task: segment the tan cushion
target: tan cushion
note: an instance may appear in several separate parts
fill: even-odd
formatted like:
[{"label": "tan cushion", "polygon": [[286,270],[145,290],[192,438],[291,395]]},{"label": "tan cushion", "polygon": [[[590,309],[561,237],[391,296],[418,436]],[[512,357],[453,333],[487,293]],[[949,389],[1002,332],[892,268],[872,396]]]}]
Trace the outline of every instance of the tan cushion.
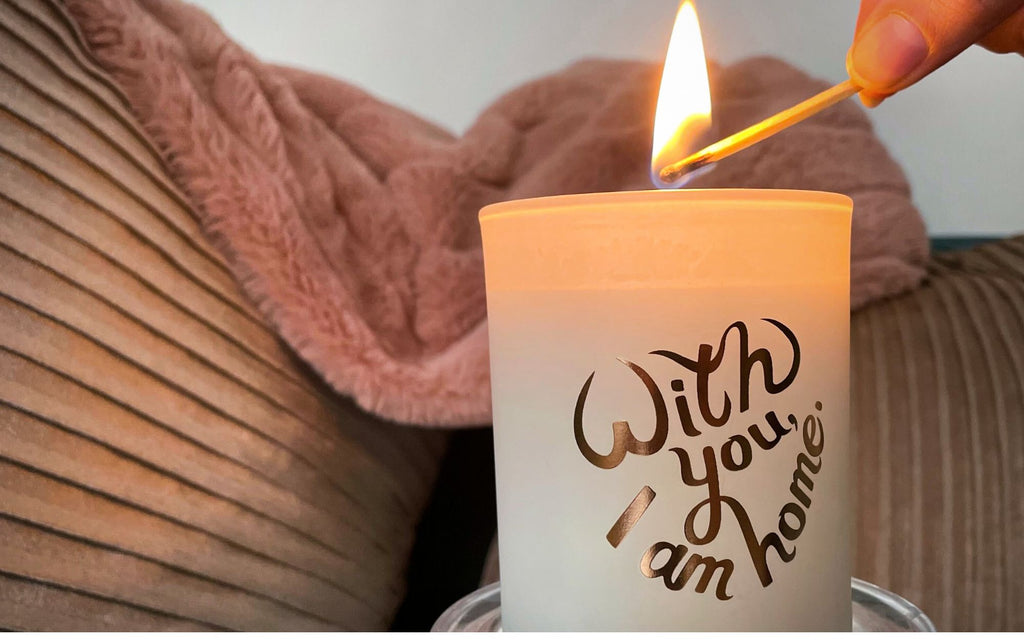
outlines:
[{"label": "tan cushion", "polygon": [[852,373],[853,441],[857,449],[856,488],[858,523],[855,574],[902,594],[919,604],[941,630],[1024,630],[1024,448],[1024,236],[963,251],[935,255],[924,287],[912,293],[854,314],[852,326]]},{"label": "tan cushion", "polygon": [[281,343],[239,291],[221,259],[200,232],[194,213],[164,174],[155,153],[134,122],[117,90],[88,59],[71,24],[57,3],[15,0],[0,5],[0,507],[0,628],[48,630],[279,629],[387,629],[404,592],[404,576],[416,525],[432,487],[445,443],[445,435],[382,423],[330,393]]}]

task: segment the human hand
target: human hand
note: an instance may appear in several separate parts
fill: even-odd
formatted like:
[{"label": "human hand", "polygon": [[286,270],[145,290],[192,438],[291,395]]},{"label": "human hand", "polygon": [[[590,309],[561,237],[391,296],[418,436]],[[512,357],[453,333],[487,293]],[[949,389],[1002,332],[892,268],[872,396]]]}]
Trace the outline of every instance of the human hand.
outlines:
[{"label": "human hand", "polygon": [[847,69],[852,80],[862,87],[861,98],[867,106],[873,107],[892,94],[915,83],[975,43],[998,53],[1016,53],[1024,55],[1024,0],[862,0],[853,44],[847,57]]}]

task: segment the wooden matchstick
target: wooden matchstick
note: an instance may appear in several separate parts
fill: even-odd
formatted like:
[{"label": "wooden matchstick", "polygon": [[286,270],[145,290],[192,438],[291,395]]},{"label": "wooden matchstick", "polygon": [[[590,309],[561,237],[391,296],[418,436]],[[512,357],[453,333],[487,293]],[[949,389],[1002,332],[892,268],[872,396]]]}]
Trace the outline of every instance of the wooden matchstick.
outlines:
[{"label": "wooden matchstick", "polygon": [[659,178],[667,184],[675,183],[688,173],[713,163],[746,148],[814,115],[827,108],[852,96],[862,90],[851,80],[847,80],[794,106],[714,143],[681,160],[664,167],[658,174]]}]

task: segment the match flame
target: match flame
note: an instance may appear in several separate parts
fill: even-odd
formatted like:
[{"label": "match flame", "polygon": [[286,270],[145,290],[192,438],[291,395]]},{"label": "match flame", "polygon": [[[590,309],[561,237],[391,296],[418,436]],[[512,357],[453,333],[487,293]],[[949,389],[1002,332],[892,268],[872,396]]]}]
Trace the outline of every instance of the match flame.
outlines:
[{"label": "match flame", "polygon": [[652,144],[651,173],[653,183],[660,188],[680,187],[683,181],[667,184],[658,177],[659,171],[666,166],[689,155],[703,147],[713,133],[712,128],[711,101],[706,59],[696,10],[692,0],[684,0],[678,10],[665,60],[656,112]]}]

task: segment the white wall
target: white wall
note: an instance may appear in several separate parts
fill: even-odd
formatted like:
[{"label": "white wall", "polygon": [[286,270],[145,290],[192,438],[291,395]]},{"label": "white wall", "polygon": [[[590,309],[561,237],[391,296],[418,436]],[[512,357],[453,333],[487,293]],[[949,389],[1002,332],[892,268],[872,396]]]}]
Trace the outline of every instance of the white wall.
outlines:
[{"label": "white wall", "polygon": [[[212,13],[228,33],[261,58],[326,72],[352,82],[458,132],[464,130],[490,101],[518,84],[587,56],[661,59],[678,0],[192,0]],[[886,102],[871,114],[880,134],[909,175],[917,202],[933,235],[1000,235],[1024,231],[1024,59],[971,50],[917,86]],[[779,56],[819,77],[837,81],[844,79],[844,61],[857,11],[857,0],[697,0],[708,54],[725,63],[762,52]]]}]

